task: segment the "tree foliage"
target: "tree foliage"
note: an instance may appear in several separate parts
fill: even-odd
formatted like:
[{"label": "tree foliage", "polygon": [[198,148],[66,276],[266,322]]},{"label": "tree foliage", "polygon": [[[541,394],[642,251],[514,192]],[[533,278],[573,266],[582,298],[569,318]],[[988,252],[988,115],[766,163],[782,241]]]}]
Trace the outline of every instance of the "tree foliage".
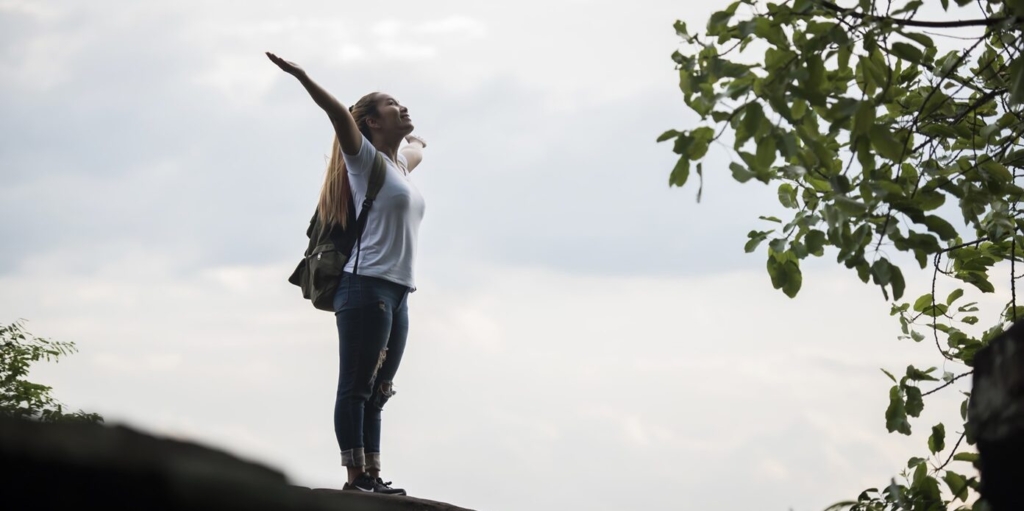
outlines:
[{"label": "tree foliage", "polygon": [[64,410],[64,405],[52,396],[52,387],[32,382],[27,380],[31,364],[40,361],[56,361],[61,357],[75,352],[75,345],[69,342],[53,341],[36,337],[25,331],[23,323],[19,321],[6,326],[0,326],[0,415],[37,420],[45,422],[70,421],[102,422],[102,418],[97,414],[78,411],[69,413]]},{"label": "tree foliage", "polygon": [[[888,431],[909,435],[929,396],[969,374],[974,354],[1024,313],[1016,304],[1015,267],[1022,254],[1024,220],[1018,215],[1024,164],[1022,104],[1024,100],[1024,0],[973,0],[849,1],[844,7],[825,0],[790,0],[780,3],[740,0],[713,14],[702,33],[691,33],[684,22],[674,25],[685,44],[674,56],[684,101],[703,120],[697,128],[664,132],[658,142],[672,142],[679,159],[670,175],[670,186],[685,186],[694,167],[703,193],[703,173],[712,144],[723,146],[731,161],[727,168],[738,182],[762,182],[774,190],[787,218],[760,216],[767,226],[749,232],[745,250],[751,253],[767,242],[767,271],[773,286],[793,298],[802,286],[801,261],[830,252],[864,282],[878,286],[901,325],[903,339],[934,342],[946,368],[963,364],[961,375],[910,366],[900,376],[884,371],[893,382],[883,420]],[[973,462],[976,456],[965,448],[974,442],[966,422],[966,391],[960,419],[949,439],[944,424],[933,425],[927,443],[929,458],[911,458],[901,479],[836,507],[856,510],[982,508],[985,502],[967,505],[979,483],[969,466],[952,462]],[[932,287],[909,301],[906,296],[905,259],[932,273]],[[964,296],[995,292],[996,284],[1009,286],[1012,298],[1002,309],[983,311]],[[938,277],[959,285],[950,295],[938,295]]]}]

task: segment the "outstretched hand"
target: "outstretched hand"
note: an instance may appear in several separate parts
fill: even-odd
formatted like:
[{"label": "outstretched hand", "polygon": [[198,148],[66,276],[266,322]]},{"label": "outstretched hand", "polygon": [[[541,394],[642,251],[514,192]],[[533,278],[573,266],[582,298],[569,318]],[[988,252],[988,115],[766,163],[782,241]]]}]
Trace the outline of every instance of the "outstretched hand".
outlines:
[{"label": "outstretched hand", "polygon": [[265,52],[268,58],[276,65],[284,71],[296,77],[299,77],[305,74],[304,70],[296,64],[292,62],[283,59],[270,52]]}]

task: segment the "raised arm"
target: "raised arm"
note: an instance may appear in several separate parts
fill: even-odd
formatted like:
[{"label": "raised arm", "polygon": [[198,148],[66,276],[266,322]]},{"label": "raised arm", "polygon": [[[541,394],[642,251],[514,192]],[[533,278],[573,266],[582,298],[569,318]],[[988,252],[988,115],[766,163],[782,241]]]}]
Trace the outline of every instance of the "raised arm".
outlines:
[{"label": "raised arm", "polygon": [[413,135],[406,136],[407,145],[403,146],[400,151],[407,161],[408,172],[412,172],[417,165],[423,160],[423,150],[426,146],[426,143],[420,138]]},{"label": "raised arm", "polygon": [[304,87],[316,104],[327,113],[333,125],[343,152],[350,155],[356,155],[359,151],[363,138],[351,114],[345,106],[311,79],[302,68],[271,53],[265,52],[269,59],[285,72],[295,77]]}]

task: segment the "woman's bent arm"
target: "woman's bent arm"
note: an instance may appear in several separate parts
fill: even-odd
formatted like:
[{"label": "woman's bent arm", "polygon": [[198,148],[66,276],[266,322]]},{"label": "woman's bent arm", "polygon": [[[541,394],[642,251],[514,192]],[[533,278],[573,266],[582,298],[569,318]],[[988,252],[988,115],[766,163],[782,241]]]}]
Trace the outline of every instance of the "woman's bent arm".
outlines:
[{"label": "woman's bent arm", "polygon": [[426,146],[426,143],[418,137],[410,135],[406,137],[407,145],[402,147],[401,152],[407,162],[408,172],[411,172],[419,165],[423,158],[423,150]]}]

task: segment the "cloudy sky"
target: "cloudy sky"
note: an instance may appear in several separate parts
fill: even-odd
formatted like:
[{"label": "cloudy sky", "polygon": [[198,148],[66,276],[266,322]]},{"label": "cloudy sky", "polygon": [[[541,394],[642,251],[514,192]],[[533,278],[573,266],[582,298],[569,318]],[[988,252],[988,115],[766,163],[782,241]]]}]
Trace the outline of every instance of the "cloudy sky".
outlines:
[{"label": "cloudy sky", "polygon": [[[674,160],[670,146],[653,142],[663,130],[696,125],[682,103],[670,55],[679,45],[671,25],[677,18],[699,27],[720,2],[559,0],[387,2],[180,1],[176,2],[0,0],[0,322],[26,318],[30,332],[77,343],[81,353],[33,373],[69,404],[151,432],[206,443],[281,469],[298,485],[339,487],[344,477],[331,423],[338,357],[333,317],[310,307],[286,279],[305,246],[304,230],[318,193],[331,126],[298,85],[264,58],[267,49],[300,64],[345,103],[378,89],[405,102],[429,148],[414,176],[427,201],[417,272],[420,289],[411,297],[411,340],[384,419],[384,475],[414,495],[481,510],[639,509],[816,510],[887,481],[912,456],[926,452],[924,435],[908,439],[885,434],[883,414],[889,382],[878,369],[937,363],[933,347],[901,343],[881,295],[826,259],[807,266],[802,294],[794,301],[771,289],[762,254],[743,255],[745,232],[758,227],[757,215],[779,213],[771,188],[732,183],[724,150],[709,156],[703,202],[695,203],[696,188],[671,189],[666,185]],[[941,419],[954,432],[958,399],[953,392],[929,405],[918,431]],[[908,275],[911,296],[925,291],[926,275]]]}]

